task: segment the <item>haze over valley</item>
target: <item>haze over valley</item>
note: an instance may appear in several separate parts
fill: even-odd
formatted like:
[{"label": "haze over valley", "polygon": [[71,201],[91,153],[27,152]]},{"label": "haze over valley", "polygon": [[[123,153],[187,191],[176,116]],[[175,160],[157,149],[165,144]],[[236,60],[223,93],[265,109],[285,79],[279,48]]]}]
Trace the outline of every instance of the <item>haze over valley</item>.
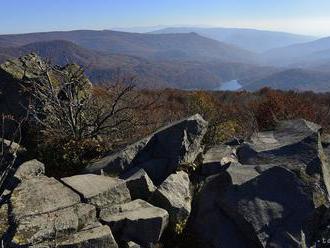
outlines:
[{"label": "haze over valley", "polygon": [[101,31],[85,30],[35,33],[11,35],[0,35],[0,62],[29,53],[34,52],[56,64],[63,65],[69,62],[82,65],[93,82],[100,83],[113,78],[118,71],[136,76],[138,87],[156,88],[201,89],[213,90],[220,89],[222,84],[235,80],[242,85],[242,89],[255,90],[261,87],[270,87],[282,89],[325,91],[330,90],[330,38],[319,39],[315,37],[278,32],[248,29],[208,28],[167,28],[149,33],[135,33],[106,30]]}]

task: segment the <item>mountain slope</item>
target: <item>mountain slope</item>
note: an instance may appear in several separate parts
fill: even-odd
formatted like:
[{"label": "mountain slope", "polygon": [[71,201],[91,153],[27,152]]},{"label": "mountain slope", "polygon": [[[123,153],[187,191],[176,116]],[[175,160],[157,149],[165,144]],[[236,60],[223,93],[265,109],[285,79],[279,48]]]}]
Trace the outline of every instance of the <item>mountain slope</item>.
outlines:
[{"label": "mountain slope", "polygon": [[310,36],[299,35],[281,32],[266,31],[260,30],[250,29],[228,28],[191,28],[179,27],[177,28],[167,28],[151,32],[157,34],[184,33],[195,32],[203,36],[240,47],[254,52],[264,52],[268,50],[280,47],[286,46],[297,43],[301,43],[311,41],[317,39]]},{"label": "mountain slope", "polygon": [[286,47],[274,49],[267,52],[263,54],[264,60],[266,63],[274,65],[291,66],[291,67],[296,66],[302,66],[308,64],[308,67],[313,67],[313,64],[316,63],[330,61],[330,37],[329,37],[310,42],[288,46]]},{"label": "mountain slope", "polygon": [[135,56],[120,54],[111,54],[87,49],[68,41],[58,40],[48,41],[37,42],[18,47],[14,47],[0,48],[0,63],[6,59],[18,57],[31,52],[35,52],[42,57],[49,60],[53,63],[61,65],[68,63],[76,63],[86,68],[86,73],[94,83],[100,83],[110,80],[120,72],[125,75],[132,75],[137,77],[137,85],[141,87],[155,88],[166,87],[185,89],[197,88],[204,89],[213,89],[219,87],[221,83],[235,79],[240,79],[252,76],[260,78],[273,73],[276,69],[269,67],[262,67],[239,63],[224,63],[220,61],[191,61],[169,60],[151,60]]},{"label": "mountain slope", "polygon": [[273,74],[264,78],[249,82],[250,83],[243,88],[254,91],[264,87],[270,87],[275,89],[288,90],[310,91],[323,92],[330,91],[330,73],[323,72],[310,70],[300,69],[288,69]]},{"label": "mountain slope", "polygon": [[195,33],[181,34],[150,34],[130,33],[111,31],[106,30],[102,31],[78,30],[79,31],[57,32],[51,32],[13,35],[0,35],[0,47],[21,46],[36,42],[56,40],[64,40],[73,42],[85,48],[108,53],[119,53],[153,59],[197,60],[202,61],[215,59],[224,62],[238,62],[251,63],[256,62],[256,56],[252,53],[234,46],[203,37]]}]

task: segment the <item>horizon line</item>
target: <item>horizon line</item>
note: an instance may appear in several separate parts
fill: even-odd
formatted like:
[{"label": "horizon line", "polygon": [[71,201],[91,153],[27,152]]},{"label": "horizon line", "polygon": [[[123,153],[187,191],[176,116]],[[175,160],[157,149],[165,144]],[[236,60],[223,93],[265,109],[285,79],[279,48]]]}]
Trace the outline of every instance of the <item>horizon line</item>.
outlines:
[{"label": "horizon line", "polygon": [[[190,28],[213,29],[217,29],[215,28],[224,29],[232,29],[251,30],[269,32],[282,33],[287,34],[307,36],[316,38],[320,38],[329,37],[330,35],[315,35],[303,33],[299,33],[280,30],[276,30],[264,28],[244,27],[236,27],[232,26],[230,27],[222,26],[200,25],[188,25],[181,24],[183,25],[165,25],[143,26],[132,26],[124,27],[120,26],[116,27],[115,26],[107,28],[99,28],[101,29],[95,28],[96,29],[90,28],[64,29],[57,29],[33,31],[13,33],[0,33],[0,35],[21,35],[41,33],[60,32],[86,31],[110,31],[130,33],[139,33],[144,34],[159,30],[171,28]],[[131,29],[152,29],[149,31],[128,31]]]}]

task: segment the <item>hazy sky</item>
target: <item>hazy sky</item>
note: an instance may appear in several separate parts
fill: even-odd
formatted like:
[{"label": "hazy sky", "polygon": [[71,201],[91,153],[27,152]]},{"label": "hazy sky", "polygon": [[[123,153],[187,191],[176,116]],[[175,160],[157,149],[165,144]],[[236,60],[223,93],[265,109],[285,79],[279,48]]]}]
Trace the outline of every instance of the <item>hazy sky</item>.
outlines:
[{"label": "hazy sky", "polygon": [[228,27],[244,27],[285,31],[322,36],[330,36],[330,0],[0,0],[1,7],[0,18],[0,33],[22,33],[40,31],[86,29],[110,29],[116,27],[153,26],[160,25],[200,25]]}]

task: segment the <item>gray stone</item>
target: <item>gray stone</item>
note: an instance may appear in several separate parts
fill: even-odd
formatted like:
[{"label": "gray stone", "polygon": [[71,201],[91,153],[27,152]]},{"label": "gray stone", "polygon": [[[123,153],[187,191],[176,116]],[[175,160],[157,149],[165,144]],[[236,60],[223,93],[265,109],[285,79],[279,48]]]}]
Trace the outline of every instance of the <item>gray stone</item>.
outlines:
[{"label": "gray stone", "polygon": [[207,176],[212,175],[219,173],[223,170],[223,166],[227,165],[231,163],[237,162],[237,160],[235,156],[235,149],[229,146],[223,145],[220,145],[212,147],[203,155],[203,159],[201,167],[201,173],[203,176]]},{"label": "gray stone", "polygon": [[157,242],[160,238],[162,234],[168,223],[168,219],[169,217],[167,211],[160,208],[154,206],[142,200],[134,200],[132,202],[107,208],[101,210],[100,214],[100,218],[103,222],[108,224],[116,237],[121,240],[126,241],[133,241],[143,245],[148,245]]},{"label": "gray stone", "polygon": [[[181,165],[192,164],[202,149],[201,142],[207,130],[208,123],[198,114],[177,122],[163,128],[159,130],[150,136],[116,154],[110,156],[102,160],[87,167],[86,171],[98,173],[102,170],[106,173],[113,174],[120,174],[131,168],[136,167],[143,168],[155,184],[158,185],[172,173]],[[154,169],[154,165],[159,168]],[[153,165],[148,162],[152,161]]]},{"label": "gray stone", "polygon": [[249,165],[242,165],[238,163],[232,163],[228,168],[226,171],[230,176],[231,178],[232,184],[236,185],[240,185],[245,183],[258,176],[259,176],[259,173],[256,167],[257,166]]},{"label": "gray stone", "polygon": [[33,160],[32,160],[25,162],[19,166],[14,176],[20,180],[25,180],[40,176],[45,174],[45,165],[37,160],[35,159]]},{"label": "gray stone", "polygon": [[118,248],[118,246],[115,240],[109,227],[104,225],[99,227],[94,228],[85,230],[83,230],[75,234],[74,234],[66,239],[62,240],[59,241],[56,247],[63,248],[89,248],[93,247],[98,248]]},{"label": "gray stone", "polygon": [[117,176],[126,171],[133,168],[133,164],[132,163],[134,159],[141,150],[147,145],[151,138],[152,137],[147,137],[133,144],[128,146],[119,152],[109,155],[90,165],[85,168],[85,173],[90,173],[99,174],[104,173],[111,176]]},{"label": "gray stone", "polygon": [[190,226],[193,230],[194,235],[198,235],[206,247],[298,247],[302,237],[300,233],[305,232],[311,217],[319,204],[316,200],[322,191],[318,192],[310,187],[309,183],[302,180],[294,173],[283,167],[276,166],[264,171],[258,176],[254,177],[250,180],[242,181],[238,184],[233,185],[231,177],[229,173],[222,173],[214,177],[206,183],[201,192],[195,209],[193,211]]},{"label": "gray stone", "polygon": [[164,209],[168,211],[170,216],[170,222],[174,225],[178,223],[184,223],[189,216],[191,210],[191,206],[192,196],[190,190],[190,182],[188,174],[182,171],[181,171],[171,175],[157,188],[152,197],[151,201],[154,205]]},{"label": "gray stone", "polygon": [[97,221],[96,214],[96,210],[94,206],[85,204],[78,204],[74,206],[43,214],[24,217],[19,220],[15,223],[16,227],[15,232],[13,239],[14,242],[22,246],[42,242],[46,240],[50,241],[58,238],[65,237],[70,234],[73,234],[79,231],[85,227],[90,227],[94,226],[99,225]]},{"label": "gray stone", "polygon": [[75,193],[64,185],[53,178],[48,178],[44,176],[40,176],[29,180],[23,180],[19,186],[15,188],[12,194],[10,199],[13,210],[13,215],[16,220],[20,219],[27,216],[47,213],[75,205],[75,204],[80,203],[80,199],[79,195]]},{"label": "gray stone", "polygon": [[74,234],[67,237],[61,238],[46,242],[32,245],[31,248],[95,248],[119,248],[113,236],[109,227],[100,225],[98,227],[90,228],[82,230],[79,232]]},{"label": "gray stone", "polygon": [[122,177],[126,182],[126,184],[130,192],[131,198],[134,199],[132,200],[139,199],[147,200],[156,189],[148,175],[143,169],[136,168],[131,171],[127,173],[123,176]]},{"label": "gray stone", "polygon": [[99,208],[109,205],[125,203],[131,200],[130,193],[128,189],[124,180],[109,177],[90,174],[85,175],[80,175],[64,178],[61,179],[63,183],[73,189],[74,191],[79,193],[87,203],[93,204]]},{"label": "gray stone", "polygon": [[238,149],[237,153],[239,160],[242,164],[252,164],[256,165],[269,164],[280,164],[285,166],[290,169],[304,169],[307,174],[316,178],[321,178],[320,184],[324,184],[329,192],[330,188],[330,171],[329,164],[323,150],[319,132],[321,127],[313,123],[304,120],[280,121],[273,131],[270,131],[258,133],[252,136],[250,142],[246,142]]}]

